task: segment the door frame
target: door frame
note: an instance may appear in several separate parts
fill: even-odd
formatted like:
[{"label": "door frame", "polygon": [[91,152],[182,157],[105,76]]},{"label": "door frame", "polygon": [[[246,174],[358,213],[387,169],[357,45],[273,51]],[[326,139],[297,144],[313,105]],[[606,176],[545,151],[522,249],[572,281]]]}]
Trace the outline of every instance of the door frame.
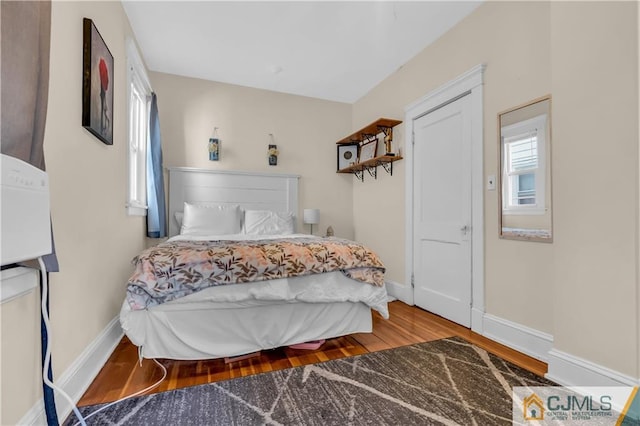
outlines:
[{"label": "door frame", "polygon": [[405,108],[405,135],[404,154],[406,171],[405,194],[407,207],[405,211],[405,279],[407,283],[402,299],[410,304],[414,304],[412,277],[414,272],[413,263],[414,252],[413,245],[413,191],[414,159],[413,151],[414,125],[415,120],[463,96],[471,96],[471,181],[471,209],[472,213],[471,232],[471,330],[483,334],[484,300],[484,207],[483,144],[483,81],[485,65],[479,64],[451,81],[430,92]]}]

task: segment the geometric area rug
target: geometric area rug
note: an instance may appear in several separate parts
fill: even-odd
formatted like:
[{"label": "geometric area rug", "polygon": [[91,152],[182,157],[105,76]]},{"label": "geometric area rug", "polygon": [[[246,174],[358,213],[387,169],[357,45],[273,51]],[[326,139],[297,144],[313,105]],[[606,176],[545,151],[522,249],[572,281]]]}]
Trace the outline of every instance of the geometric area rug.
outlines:
[{"label": "geometric area rug", "polygon": [[[554,384],[457,337],[454,337],[308,365],[133,398],[114,405],[87,420],[88,425],[352,425],[507,425],[512,423],[512,386],[548,386]],[[102,405],[82,407],[80,412],[86,416]],[[66,424],[76,424],[75,416],[71,415]]]}]

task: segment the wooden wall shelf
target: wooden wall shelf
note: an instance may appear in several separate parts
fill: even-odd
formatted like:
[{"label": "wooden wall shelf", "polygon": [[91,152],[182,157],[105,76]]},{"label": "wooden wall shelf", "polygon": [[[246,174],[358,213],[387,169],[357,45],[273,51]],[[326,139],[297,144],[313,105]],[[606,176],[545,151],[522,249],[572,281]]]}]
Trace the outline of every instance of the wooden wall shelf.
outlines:
[{"label": "wooden wall shelf", "polygon": [[392,175],[394,162],[403,159],[398,155],[388,155],[388,150],[391,150],[391,143],[393,136],[393,127],[401,123],[403,121],[385,118],[381,118],[335,143],[338,145],[338,164],[345,160],[340,158],[340,146],[349,145],[358,145],[358,151],[365,144],[372,142],[377,142],[379,134],[384,134],[384,149],[387,153],[364,161],[359,161],[359,154],[357,163],[338,169],[336,173],[350,173],[355,175],[360,181],[364,181],[364,173],[365,169],[374,179],[377,179],[377,167],[382,166],[386,172]]},{"label": "wooden wall shelf", "polygon": [[352,165],[346,168],[337,171],[337,173],[350,173],[355,175],[359,180],[364,181],[364,171],[366,170],[372,177],[377,178],[377,167],[382,166],[391,176],[393,172],[393,162],[403,159],[403,157],[397,155],[393,156],[382,155],[366,161]]},{"label": "wooden wall shelf", "polygon": [[335,143],[338,144],[346,144],[361,143],[373,138],[383,131],[383,129],[390,129],[403,122],[400,120],[391,119],[381,118]]}]

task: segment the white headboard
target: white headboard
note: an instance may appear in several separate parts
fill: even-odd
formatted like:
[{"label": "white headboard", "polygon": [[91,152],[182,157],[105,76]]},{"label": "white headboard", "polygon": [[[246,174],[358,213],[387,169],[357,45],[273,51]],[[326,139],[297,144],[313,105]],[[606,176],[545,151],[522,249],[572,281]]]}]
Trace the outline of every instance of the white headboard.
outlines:
[{"label": "white headboard", "polygon": [[180,167],[170,167],[169,172],[169,210],[168,214],[169,228],[169,236],[176,236],[180,230],[174,214],[183,211],[184,202],[214,202],[220,204],[238,204],[242,209],[270,210],[280,212],[292,212],[295,218],[298,214],[298,183],[299,175],[279,174],[260,172],[249,172],[225,171]]}]

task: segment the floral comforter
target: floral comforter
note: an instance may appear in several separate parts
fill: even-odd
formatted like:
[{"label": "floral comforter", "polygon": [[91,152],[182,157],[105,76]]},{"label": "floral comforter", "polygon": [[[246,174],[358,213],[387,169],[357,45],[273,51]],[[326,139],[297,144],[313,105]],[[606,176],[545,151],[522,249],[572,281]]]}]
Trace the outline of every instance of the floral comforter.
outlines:
[{"label": "floral comforter", "polygon": [[362,245],[349,240],[330,238],[306,237],[259,240],[235,241],[224,240],[206,241],[182,240],[164,242],[143,252],[133,260],[136,269],[128,282],[127,300],[132,310],[140,310],[182,297],[212,286],[252,282],[337,271],[341,271],[350,278],[377,286],[383,286],[385,268],[376,254]]}]

